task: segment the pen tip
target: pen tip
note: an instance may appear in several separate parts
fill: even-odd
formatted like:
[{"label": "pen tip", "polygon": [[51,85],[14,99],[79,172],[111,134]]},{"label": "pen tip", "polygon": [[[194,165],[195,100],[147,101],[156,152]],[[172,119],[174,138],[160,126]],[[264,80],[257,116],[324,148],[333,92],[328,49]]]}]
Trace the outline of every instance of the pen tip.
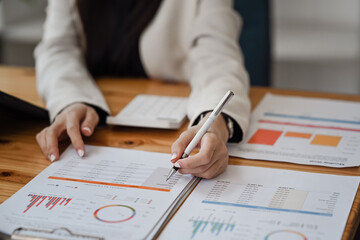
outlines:
[{"label": "pen tip", "polygon": [[166,180],[167,182],[170,178],[176,171],[173,167],[168,174]]}]

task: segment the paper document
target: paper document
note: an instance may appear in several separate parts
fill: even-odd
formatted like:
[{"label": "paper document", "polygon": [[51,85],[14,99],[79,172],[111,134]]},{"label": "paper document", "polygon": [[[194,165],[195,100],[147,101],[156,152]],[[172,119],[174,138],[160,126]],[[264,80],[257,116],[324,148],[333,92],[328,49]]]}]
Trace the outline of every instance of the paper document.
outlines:
[{"label": "paper document", "polygon": [[297,97],[290,97],[267,94],[251,115],[251,123],[243,144],[229,144],[229,152],[230,156],[257,159],[288,162],[301,164],[318,165],[332,167],[348,167],[360,165],[360,103],[345,101]]},{"label": "paper document", "polygon": [[240,166],[228,166],[227,170],[215,179],[201,181],[162,233],[159,239],[198,239],[275,240],[324,240],[341,239],[342,234],[359,184],[360,177],[329,175],[276,169]]},{"label": "paper document", "polygon": [[183,189],[193,178],[192,176],[177,174],[166,183],[167,173],[172,166],[169,154],[156,153],[103,147],[86,146],[86,156],[82,159],[78,157],[74,149],[70,147],[62,154],[59,161],[53,163],[30,182],[0,206],[0,230],[10,235],[17,227],[24,227],[45,230],[50,230],[61,227],[67,228],[74,233],[102,237],[106,239],[144,239]]}]

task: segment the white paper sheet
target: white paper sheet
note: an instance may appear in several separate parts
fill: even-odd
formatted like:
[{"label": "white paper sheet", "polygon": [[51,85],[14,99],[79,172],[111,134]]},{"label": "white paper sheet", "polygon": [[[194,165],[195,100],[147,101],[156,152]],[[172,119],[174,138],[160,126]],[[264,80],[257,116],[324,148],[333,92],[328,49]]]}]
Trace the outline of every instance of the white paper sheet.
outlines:
[{"label": "white paper sheet", "polygon": [[247,133],[243,144],[235,144],[229,145],[229,152],[230,156],[257,159],[288,162],[301,164],[318,165],[333,167],[347,167],[360,165],[360,103],[345,101],[339,101],[322,99],[282,96],[267,94],[252,114],[250,127]]},{"label": "white paper sheet", "polygon": [[189,197],[162,233],[159,239],[198,239],[275,240],[337,240],[341,238],[359,183],[360,177],[341,176],[265,168],[238,166],[229,166],[223,174],[212,180],[202,180]]},{"label": "white paper sheet", "polygon": [[24,227],[49,230],[60,227],[66,227],[75,233],[98,236],[108,239],[143,239],[193,176],[177,174],[166,183],[166,174],[172,166],[169,154],[156,153],[103,147],[86,146],[87,155],[83,159],[79,158],[71,146],[61,156],[60,160],[53,163],[30,182],[0,206],[0,230],[9,234],[18,227]]}]

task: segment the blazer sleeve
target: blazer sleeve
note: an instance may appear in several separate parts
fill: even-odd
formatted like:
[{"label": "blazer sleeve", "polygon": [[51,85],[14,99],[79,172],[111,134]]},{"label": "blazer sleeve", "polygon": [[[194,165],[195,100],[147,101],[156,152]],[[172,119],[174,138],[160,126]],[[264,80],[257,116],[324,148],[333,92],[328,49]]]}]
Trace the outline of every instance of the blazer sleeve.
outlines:
[{"label": "blazer sleeve", "polygon": [[109,114],[109,109],[103,96],[96,84],[94,80],[87,71],[82,48],[80,34],[76,27],[74,17],[79,16],[75,5],[75,1],[71,0],[49,0],[48,3],[46,20],[44,26],[44,33],[41,41],[36,48],[34,54],[36,61],[37,89],[41,97],[45,100],[47,109],[49,110],[50,120],[53,121],[57,114],[70,104],[77,102],[82,102],[100,108]]},{"label": "blazer sleeve", "polygon": [[198,116],[202,113],[213,109],[228,90],[232,90],[235,95],[228,104],[223,111],[226,115],[231,117],[240,128],[244,134],[248,128],[250,111],[250,102],[248,97],[249,79],[247,72],[245,69],[242,54],[238,42],[239,33],[241,28],[241,21],[240,17],[233,9],[231,0],[200,0],[191,35],[192,44],[188,56],[186,66],[186,70],[192,89],[189,100],[188,110],[191,126]]}]

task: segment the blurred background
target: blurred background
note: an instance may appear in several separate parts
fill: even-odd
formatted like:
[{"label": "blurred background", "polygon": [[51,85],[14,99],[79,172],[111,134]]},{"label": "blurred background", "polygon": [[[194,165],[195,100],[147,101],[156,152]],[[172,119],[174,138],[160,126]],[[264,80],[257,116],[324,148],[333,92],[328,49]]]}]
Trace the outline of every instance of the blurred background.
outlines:
[{"label": "blurred background", "polygon": [[[245,60],[251,76],[252,84],[292,89],[353,94],[360,94],[360,0],[354,0],[250,0],[235,0],[236,9],[241,13],[244,19],[244,31],[240,42],[245,54]],[[34,66],[33,49],[40,40],[42,33],[42,26],[45,16],[46,0],[2,0],[0,4],[0,64],[23,66]]]}]

